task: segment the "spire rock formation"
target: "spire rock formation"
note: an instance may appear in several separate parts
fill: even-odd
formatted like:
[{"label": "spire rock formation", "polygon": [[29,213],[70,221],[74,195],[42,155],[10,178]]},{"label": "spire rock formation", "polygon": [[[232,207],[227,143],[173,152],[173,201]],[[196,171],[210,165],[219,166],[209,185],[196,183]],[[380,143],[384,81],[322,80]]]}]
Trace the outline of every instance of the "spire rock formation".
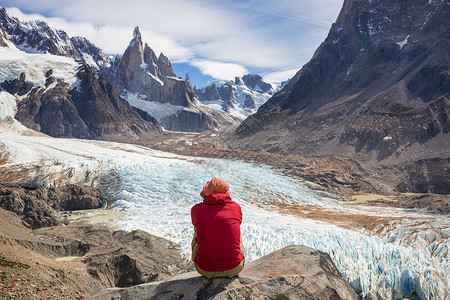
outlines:
[{"label": "spire rock formation", "polygon": [[182,106],[186,107],[193,101],[187,92],[184,82],[178,79],[172,66],[168,58],[162,52],[157,59],[156,54],[147,44],[143,44],[139,27],[135,27],[133,34],[133,38],[124,53],[117,68],[115,73],[117,77],[115,81],[116,90],[121,93],[124,89],[133,93],[138,93],[146,97],[150,101],[154,101],[162,103],[166,103],[177,106]]}]

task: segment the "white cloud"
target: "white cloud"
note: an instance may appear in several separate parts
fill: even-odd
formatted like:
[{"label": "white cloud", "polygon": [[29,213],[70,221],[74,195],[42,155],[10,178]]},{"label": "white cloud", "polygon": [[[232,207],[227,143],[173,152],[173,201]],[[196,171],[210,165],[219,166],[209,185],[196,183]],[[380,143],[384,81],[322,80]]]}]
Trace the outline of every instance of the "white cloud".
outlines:
[{"label": "white cloud", "polygon": [[294,77],[295,75],[299,70],[297,67],[296,69],[292,69],[278,72],[274,72],[263,76],[264,80],[271,83],[278,84],[282,82],[283,81],[285,81]]},{"label": "white cloud", "polygon": [[232,63],[228,63],[213,61],[203,60],[199,61],[191,62],[190,64],[200,69],[203,74],[212,76],[214,78],[225,80],[233,80],[237,76],[242,76],[250,72],[244,67],[240,65]]}]

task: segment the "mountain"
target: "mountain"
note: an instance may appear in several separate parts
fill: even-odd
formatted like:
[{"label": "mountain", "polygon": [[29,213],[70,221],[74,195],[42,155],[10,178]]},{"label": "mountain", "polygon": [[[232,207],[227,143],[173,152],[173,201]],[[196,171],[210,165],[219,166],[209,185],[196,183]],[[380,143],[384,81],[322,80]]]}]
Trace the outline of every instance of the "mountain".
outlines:
[{"label": "mountain", "polygon": [[116,90],[134,106],[142,109],[150,113],[163,125],[165,129],[178,131],[199,132],[209,130],[215,131],[224,130],[237,127],[241,120],[223,111],[202,105],[196,98],[188,77],[184,80],[177,77],[169,59],[162,53],[157,57],[155,53],[148,45],[143,43],[139,28],[135,27],[133,38],[121,58],[117,58],[114,63],[116,67],[106,71],[105,75],[114,85]]},{"label": "mountain", "polygon": [[[55,30],[48,26],[47,22],[41,21],[31,21],[23,22],[13,17],[9,16],[5,8],[0,9],[0,32],[4,32],[0,35],[9,40],[19,49],[31,53],[47,53],[55,55],[71,57],[78,60],[84,60],[97,68],[110,66],[110,59],[102,51],[102,50],[91,43],[86,39],[82,37],[69,37],[63,30]],[[2,39],[0,36],[0,44]]]},{"label": "mountain", "polygon": [[110,67],[110,59],[101,50],[84,38],[80,37],[69,38],[65,32],[51,29],[45,22],[39,21],[22,22],[9,16],[4,8],[0,10],[0,83],[1,89],[17,100],[14,118],[27,127],[55,137],[67,137],[114,140],[127,142],[141,140],[147,140],[162,134],[162,129],[159,123],[147,113],[132,106],[118,95],[111,84],[98,75],[99,71]]},{"label": "mountain", "polygon": [[126,142],[152,138],[162,134],[162,130],[158,122],[147,113],[131,106],[117,94],[111,84],[98,76],[92,67],[84,64],[77,71],[78,84],[74,86],[62,81],[56,81],[52,74],[52,70],[46,71],[47,83],[45,87],[39,86],[35,87],[25,81],[26,76],[23,72],[18,79],[3,82],[1,86],[4,91],[21,99],[17,106],[16,119],[29,128],[39,131],[54,137],[73,137],[78,138],[101,139]]},{"label": "mountain", "polygon": [[450,17],[450,7],[446,1],[436,0],[428,1],[414,0],[410,1],[376,0],[372,1],[346,0],[336,21],[332,26],[326,39],[318,48],[311,59],[282,90],[277,93],[253,115],[249,116],[236,130],[228,140],[230,147],[307,155],[336,155],[356,159],[375,176],[388,178],[388,184],[398,191],[449,193],[450,141],[449,135],[450,47],[448,24]]},{"label": "mountain", "polygon": [[[76,71],[80,63],[89,65],[105,80],[111,82],[116,92],[127,100],[130,104],[151,114],[167,129],[171,130],[192,132],[228,130],[236,128],[242,119],[222,111],[202,105],[196,98],[191,85],[176,75],[169,59],[162,53],[157,57],[155,53],[147,44],[143,44],[141,35],[138,27],[134,30],[133,38],[122,56],[117,56],[113,59],[105,55],[102,50],[83,37],[69,37],[63,30],[54,30],[42,21],[32,21],[24,22],[9,16],[5,8],[0,10],[0,47],[9,48],[0,59],[0,81],[17,79],[22,72],[26,74],[27,81],[36,85],[45,86],[46,82],[45,72],[52,68],[55,80],[61,80],[72,85],[77,81]],[[36,66],[35,62],[36,58],[39,62]]]},{"label": "mountain", "polygon": [[235,77],[235,81],[224,81],[216,80],[206,83],[198,89],[193,89],[200,102],[205,105],[213,107],[219,107],[225,111],[244,119],[249,115],[256,112],[256,110],[272,96],[275,94],[276,90],[270,83],[265,82],[260,75],[250,74],[241,77]]},{"label": "mountain", "polygon": [[144,45],[141,38],[141,34],[138,27],[136,27],[133,34],[133,38],[121,58],[115,71],[116,77],[114,81],[114,85],[118,91],[126,90],[132,93],[139,93],[143,98],[162,103],[166,103],[177,106],[182,106],[187,107],[191,102],[191,97],[184,81],[177,77],[173,68],[168,58],[161,53],[157,59],[154,51],[146,44]]}]

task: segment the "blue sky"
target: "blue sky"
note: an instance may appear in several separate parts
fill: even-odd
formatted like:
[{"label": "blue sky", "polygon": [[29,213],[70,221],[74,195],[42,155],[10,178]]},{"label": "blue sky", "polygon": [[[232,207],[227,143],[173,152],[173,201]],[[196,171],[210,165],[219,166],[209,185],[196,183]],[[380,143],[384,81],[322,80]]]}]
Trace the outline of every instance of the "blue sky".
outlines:
[{"label": "blue sky", "polygon": [[0,0],[0,6],[6,7],[10,14],[22,20],[30,20],[41,19],[47,21],[52,27],[66,31],[71,36],[84,36],[109,54],[122,54],[131,40],[134,27],[139,26],[143,40],[157,53],[163,52],[173,63],[177,75],[183,78],[188,72],[193,85],[199,86],[212,79],[233,80],[235,76],[241,76],[249,73],[262,75],[265,80],[275,83],[291,78],[312,56],[315,50],[325,38],[342,5],[343,0],[323,0],[319,1],[301,0],[132,0],[125,1],[107,0],[58,0]]}]

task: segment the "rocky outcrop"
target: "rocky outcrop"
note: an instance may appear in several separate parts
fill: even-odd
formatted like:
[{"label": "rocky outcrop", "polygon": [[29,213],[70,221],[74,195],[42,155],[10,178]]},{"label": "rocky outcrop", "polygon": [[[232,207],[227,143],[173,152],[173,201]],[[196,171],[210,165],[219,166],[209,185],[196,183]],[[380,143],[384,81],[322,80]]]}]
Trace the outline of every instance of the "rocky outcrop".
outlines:
[{"label": "rocky outcrop", "polygon": [[181,257],[179,246],[165,239],[154,236],[146,232],[139,230],[128,232],[121,230],[113,230],[104,226],[94,226],[86,224],[69,224],[70,226],[60,227],[56,229],[42,228],[35,233],[57,240],[64,245],[76,244],[77,241],[83,244],[84,253],[64,253],[63,256],[82,256],[81,261],[86,265],[88,273],[96,280],[100,282],[105,286],[124,287],[166,279],[173,275],[187,270],[189,264]]},{"label": "rocky outcrop", "polygon": [[108,75],[111,79],[117,91],[123,93],[127,97],[129,93],[142,100],[164,104],[169,104],[177,107],[176,112],[171,114],[158,117],[158,119],[164,128],[168,130],[191,132],[214,131],[220,130],[223,128],[235,128],[240,120],[221,111],[215,111],[202,105],[195,99],[195,95],[188,76],[186,74],[186,81],[176,76],[174,69],[170,61],[165,55],[161,53],[158,58],[155,53],[147,44],[143,44],[141,34],[138,27],[135,27],[133,38],[113,73]]},{"label": "rocky outcrop", "polygon": [[[272,85],[264,81],[262,77],[260,75],[254,74],[247,74],[242,77],[242,80],[247,87],[249,87],[254,90],[259,90],[264,93],[272,93],[273,89]],[[239,84],[239,77],[235,77],[235,84]]]},{"label": "rocky outcrop", "polygon": [[74,104],[78,111],[80,116],[88,127],[92,137],[97,138],[111,138],[119,140],[137,140],[148,139],[162,134],[162,130],[158,122],[146,112],[133,107],[116,93],[112,85],[98,76],[89,66],[83,65],[77,75],[81,81],[79,87],[72,89],[70,93]]},{"label": "rocky outcrop", "polygon": [[[373,170],[374,166],[381,165],[401,171],[403,164],[437,158],[446,159],[450,156],[449,149],[450,66],[449,41],[447,21],[450,16],[450,11],[444,1],[349,1],[344,2],[341,12],[325,40],[316,51],[313,57],[280,92],[276,94],[253,115],[243,122],[228,142],[231,147],[308,155],[338,155],[357,159],[363,166]],[[423,185],[419,188],[406,184],[409,191],[424,190]],[[435,189],[433,181],[424,184],[430,192]]]},{"label": "rocky outcrop", "polygon": [[28,96],[18,103],[18,109],[15,118],[27,127],[44,133],[54,137],[64,137],[91,138],[90,131],[86,124],[80,116],[72,100],[70,93],[71,89],[69,85],[60,81],[57,85],[50,89],[36,88],[31,91]]},{"label": "rocky outcrop", "polygon": [[4,28],[0,28],[0,47],[8,47],[8,44],[6,42],[8,39],[6,33],[3,29]]},{"label": "rocky outcrop", "polygon": [[359,299],[337,269],[328,254],[303,246],[290,246],[268,255],[246,265],[239,277],[209,279],[200,276],[195,272],[179,275],[163,282],[144,284],[124,289],[110,289],[104,290],[88,298],[92,300],[97,299],[182,299],[288,299]]},{"label": "rocky outcrop", "polygon": [[101,198],[98,190],[89,186],[69,185],[58,187],[42,187],[35,189],[29,189],[17,187],[8,187],[0,184],[0,207],[4,209],[12,212],[22,218],[24,225],[30,228],[34,229],[47,226],[53,226],[59,224],[59,217],[57,213],[64,210],[78,210],[98,208],[102,206],[104,201]]},{"label": "rocky outcrop", "polygon": [[7,81],[2,82],[0,85],[3,90],[8,91],[11,95],[17,94],[18,96],[22,96],[28,93],[32,88],[32,84],[28,82],[25,82],[26,77],[25,73],[21,73],[19,77],[19,78]]},{"label": "rocky outcrop", "polygon": [[19,79],[3,83],[2,87],[11,94],[22,95],[29,93],[18,105],[18,109],[15,118],[30,128],[47,134],[54,137],[67,137],[105,139],[120,141],[148,140],[163,133],[158,122],[147,113],[131,106],[117,94],[111,84],[97,75],[92,68],[83,64],[78,71],[79,86],[73,87],[64,82],[56,82],[49,69],[47,73],[47,83],[45,88],[37,87],[29,91],[31,87],[29,83],[25,83],[25,74],[21,75]]},{"label": "rocky outcrop", "polygon": [[102,289],[116,286],[121,287],[164,279],[187,270],[187,263],[180,254],[179,246],[169,241],[138,230],[130,232],[115,230],[89,221],[80,221],[79,216],[69,216],[64,225],[40,228],[33,231],[22,226],[16,215],[0,208],[0,272],[2,276],[0,295],[7,298],[25,299],[54,298],[64,300],[84,298]]}]

